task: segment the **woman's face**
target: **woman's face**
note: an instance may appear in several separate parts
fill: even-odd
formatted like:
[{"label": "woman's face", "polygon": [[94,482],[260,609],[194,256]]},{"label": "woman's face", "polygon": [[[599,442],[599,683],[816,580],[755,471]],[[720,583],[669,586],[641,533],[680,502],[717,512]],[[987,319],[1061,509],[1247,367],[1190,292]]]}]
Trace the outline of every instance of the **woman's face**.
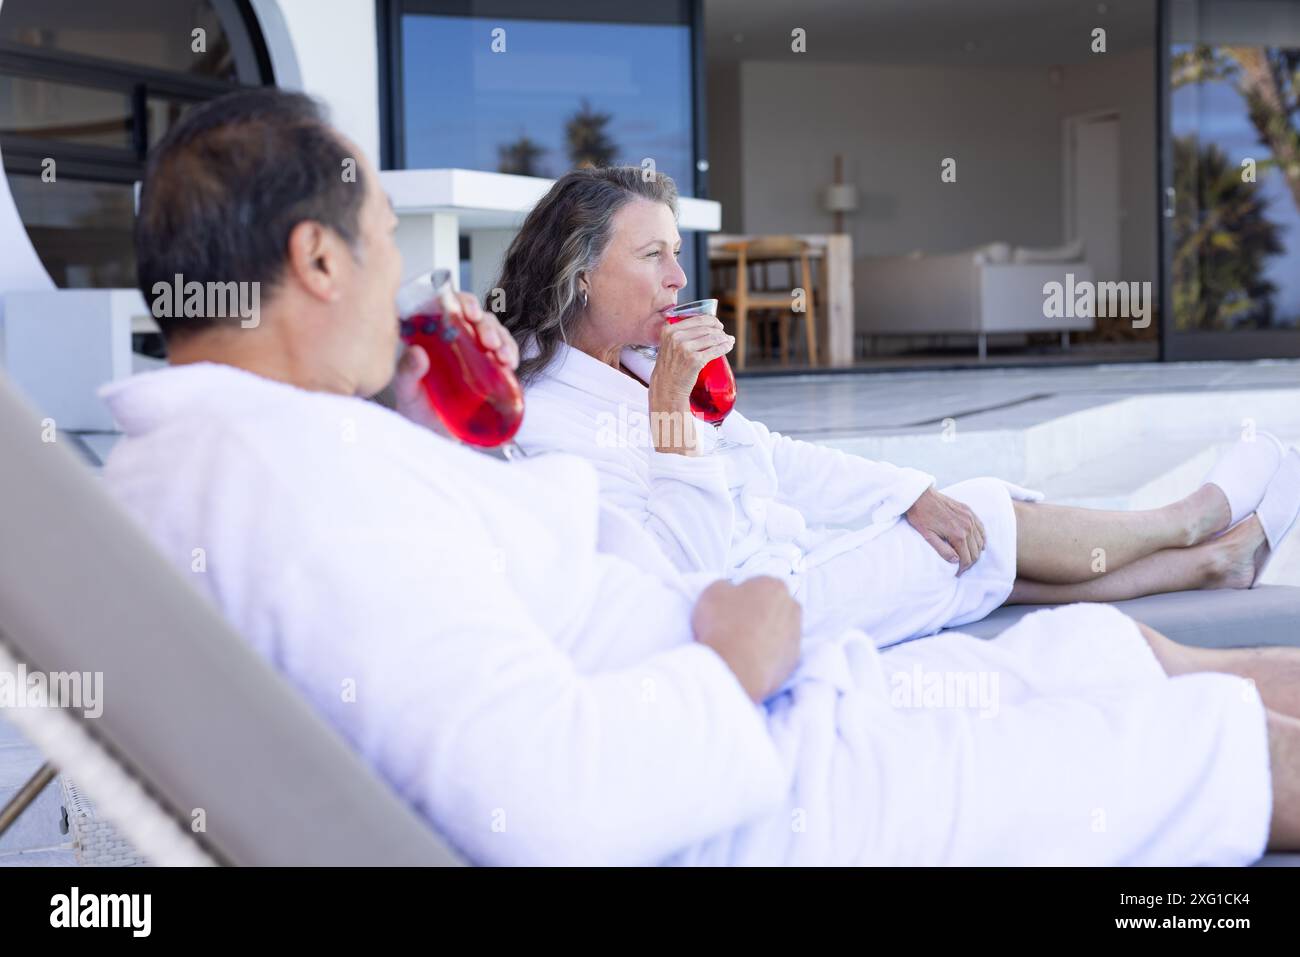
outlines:
[{"label": "woman's face", "polygon": [[638,198],[625,204],[612,218],[610,239],[597,267],[586,274],[585,288],[589,297],[579,338],[579,348],[600,358],[610,358],[610,354],[630,345],[658,346],[665,321],[663,311],[677,302],[679,291],[687,285],[687,278],[677,261],[681,241],[671,209],[664,203]]}]

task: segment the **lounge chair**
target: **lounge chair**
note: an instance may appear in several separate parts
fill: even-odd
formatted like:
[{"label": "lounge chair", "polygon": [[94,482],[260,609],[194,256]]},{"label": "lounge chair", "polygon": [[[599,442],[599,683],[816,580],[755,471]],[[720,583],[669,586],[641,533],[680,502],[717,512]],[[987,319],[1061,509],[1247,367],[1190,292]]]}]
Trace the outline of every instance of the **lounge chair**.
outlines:
[{"label": "lounge chair", "polygon": [[102,672],[103,715],[87,719],[79,709],[0,709],[46,756],[54,767],[71,777],[140,852],[156,864],[303,865],[446,865],[460,863],[458,857],[226,623],[180,572],[168,565],[61,439],[44,442],[41,418],[0,378],[0,447],[5,450],[0,475],[0,672],[21,661],[30,672]]}]

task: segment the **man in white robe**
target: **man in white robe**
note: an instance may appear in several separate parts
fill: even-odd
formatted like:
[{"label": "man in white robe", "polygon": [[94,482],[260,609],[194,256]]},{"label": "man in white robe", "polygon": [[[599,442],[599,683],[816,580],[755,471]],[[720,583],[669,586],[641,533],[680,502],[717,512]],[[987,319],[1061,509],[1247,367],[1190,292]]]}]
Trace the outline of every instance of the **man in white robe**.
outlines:
[{"label": "man in white robe", "polygon": [[[103,478],[163,550],[394,788],[476,863],[1242,864],[1297,841],[1299,721],[1267,710],[1255,683],[1219,672],[1169,676],[1137,625],[1109,606],[1079,606],[1033,615],[992,642],[951,634],[882,651],[857,631],[822,638],[798,660],[797,607],[777,581],[714,584],[681,577],[638,524],[598,503],[596,474],[587,463],[557,454],[510,465],[465,449],[366,398],[391,377],[397,330],[391,304],[400,270],[390,232],[395,225],[371,165],[362,159],[354,221],[317,203],[350,143],[300,156],[287,152],[322,124],[286,93],[259,89],[192,111],[158,148],[145,179],[138,236],[142,286],[168,270],[239,280],[264,268],[275,276],[255,329],[209,320],[162,321],[173,366],[107,387],[104,394],[123,431]],[[279,228],[280,255],[253,264],[234,253],[252,194]],[[306,168],[281,196],[264,181],[289,155]],[[502,331],[478,314],[484,344],[508,354]],[[427,359],[408,352],[405,387]]]}]

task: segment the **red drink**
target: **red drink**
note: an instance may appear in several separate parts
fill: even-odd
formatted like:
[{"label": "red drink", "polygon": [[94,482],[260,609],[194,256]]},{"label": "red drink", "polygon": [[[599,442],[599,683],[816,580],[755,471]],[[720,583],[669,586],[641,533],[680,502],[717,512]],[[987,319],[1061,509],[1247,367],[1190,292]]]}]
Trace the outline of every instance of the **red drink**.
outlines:
[{"label": "red drink", "polygon": [[[735,377],[725,355],[710,361],[702,368],[690,395],[691,413],[698,418],[715,426],[719,426],[735,406],[737,391]],[[666,316],[667,323],[673,324],[688,316],[702,314],[705,310],[698,308],[701,304],[694,303],[676,307],[675,311]],[[704,300],[703,303],[715,303],[715,300]]]},{"label": "red drink", "polygon": [[716,425],[720,424],[733,409],[736,398],[736,382],[726,356],[720,356],[704,366],[690,395],[690,405],[692,413],[703,421]]},{"label": "red drink", "polygon": [[442,281],[431,286],[435,294],[402,319],[402,337],[408,344],[421,346],[429,356],[430,367],[423,381],[430,403],[447,430],[463,442],[485,448],[502,446],[513,438],[522,423],[524,407],[523,393],[513,372],[479,342],[476,332],[455,306],[454,297],[449,303],[445,296],[451,285]]}]

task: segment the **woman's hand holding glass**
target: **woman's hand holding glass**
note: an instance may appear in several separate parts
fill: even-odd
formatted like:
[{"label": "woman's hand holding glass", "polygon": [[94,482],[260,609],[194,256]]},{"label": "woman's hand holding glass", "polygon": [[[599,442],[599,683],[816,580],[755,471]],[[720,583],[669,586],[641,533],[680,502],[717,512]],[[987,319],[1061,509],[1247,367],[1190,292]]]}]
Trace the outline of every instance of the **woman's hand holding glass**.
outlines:
[{"label": "woman's hand holding glass", "polygon": [[698,454],[698,444],[690,399],[702,369],[711,361],[730,353],[736,340],[726,332],[716,316],[704,314],[687,317],[663,327],[657,360],[649,385],[649,397],[652,438],[658,451],[687,455]]}]

